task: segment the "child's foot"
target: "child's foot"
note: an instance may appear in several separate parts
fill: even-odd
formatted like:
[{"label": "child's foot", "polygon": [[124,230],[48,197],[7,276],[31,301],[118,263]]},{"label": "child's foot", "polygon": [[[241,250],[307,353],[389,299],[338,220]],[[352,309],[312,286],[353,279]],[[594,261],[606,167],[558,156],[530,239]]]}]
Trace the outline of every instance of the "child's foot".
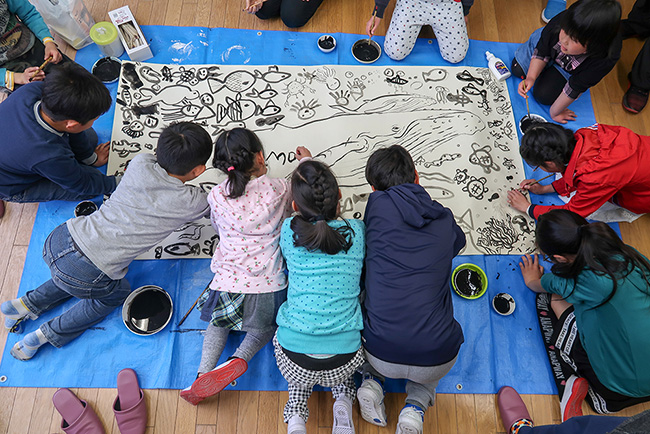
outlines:
[{"label": "child's foot", "polygon": [[396,432],[396,434],[422,434],[423,430],[424,410],[418,406],[410,404],[406,404],[401,411],[399,417]]},{"label": "child's foot", "polygon": [[306,434],[306,424],[302,417],[298,415],[294,415],[288,420],[287,434]]},{"label": "child's foot", "polygon": [[547,23],[554,17],[558,14],[566,9],[566,0],[548,0],[545,8],[542,12],[542,20]]},{"label": "child's foot", "polygon": [[587,380],[583,378],[572,375],[567,381],[560,403],[561,407],[562,420],[563,422],[573,417],[583,415],[582,408],[582,403],[588,393],[589,387]]},{"label": "child's foot", "polygon": [[0,310],[5,317],[4,324],[6,329],[11,333],[22,333],[22,322],[27,319],[29,319],[30,312],[19,297],[18,299],[10,300],[5,302],[0,305]]},{"label": "child's foot", "polygon": [[247,363],[244,359],[238,358],[234,358],[227,361],[201,376],[189,387],[180,392],[180,397],[195,405],[207,397],[212,396],[218,393],[240,376],[247,370]]},{"label": "child's foot", "polygon": [[386,412],[384,402],[384,395],[382,387],[377,381],[371,378],[365,379],[357,391],[357,396],[359,404],[361,415],[363,419],[372,424],[380,426],[386,426],[387,422],[386,417]]},{"label": "child's foot", "polygon": [[354,434],[355,432],[352,417],[352,401],[346,396],[341,396],[333,403],[333,423],[332,434]]},{"label": "child's foot", "polygon": [[16,359],[24,361],[31,359],[36,353],[40,347],[48,341],[40,330],[39,328],[37,330],[28,334],[20,341],[16,343],[9,353]]}]

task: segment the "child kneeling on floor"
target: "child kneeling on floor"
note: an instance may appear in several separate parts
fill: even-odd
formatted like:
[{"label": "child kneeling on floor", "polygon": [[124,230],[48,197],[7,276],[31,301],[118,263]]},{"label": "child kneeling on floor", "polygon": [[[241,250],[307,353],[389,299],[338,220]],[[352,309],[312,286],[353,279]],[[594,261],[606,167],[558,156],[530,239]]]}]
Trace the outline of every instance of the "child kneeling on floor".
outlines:
[{"label": "child kneeling on floor", "polygon": [[366,178],[373,190],[369,197],[365,212],[366,238],[364,325],[362,336],[367,362],[364,366],[364,380],[357,393],[362,417],[372,424],[383,426],[387,423],[381,383],[385,377],[406,379],[406,404],[399,414],[396,434],[422,434],[424,411],[434,405],[435,391],[439,380],[450,371],[457,358],[460,347],[464,340],[461,327],[454,318],[451,292],[449,283],[453,259],[465,245],[465,235],[457,224],[451,211],[432,199],[421,185],[412,158],[402,146],[393,146],[375,151],[369,158],[366,167]]},{"label": "child kneeling on floor", "polygon": [[5,317],[5,327],[19,333],[24,319],[36,319],[44,312],[72,297],[80,299],[77,303],[59,316],[44,323],[36,330],[14,345],[10,353],[19,360],[27,360],[33,357],[43,344],[49,343],[58,348],[65,345],[102,320],[124,301],[132,290],[125,277],[130,263],[138,256],[155,246],[184,223],[198,219],[208,212],[207,196],[202,189],[184,184],[206,171],[205,165],[212,151],[210,135],[199,125],[189,122],[181,122],[167,127],[162,131],[157,144],[156,155],[141,154],[132,159],[119,186],[107,201],[94,214],[71,219],[56,228],[45,241],[44,258],[51,270],[52,279],[20,298],[4,302],[0,308]]},{"label": "child kneeling on floor", "polygon": [[288,434],[305,434],[308,411],[307,402],[316,383],[331,388],[336,400],[333,407],[333,434],[353,434],[352,406],[355,396],[355,387],[352,376],[364,361],[360,334],[363,324],[359,300],[360,282],[365,246],[364,226],[362,220],[339,220],[339,203],[340,193],[336,179],[328,167],[321,162],[310,160],[299,165],[292,175],[291,182],[294,209],[299,213],[282,224],[280,245],[290,273],[287,300],[280,308],[277,318],[278,330],[273,341],[278,368],[288,383],[289,398],[284,410],[284,421],[288,423]]},{"label": "child kneeling on floor", "polygon": [[[229,178],[213,188],[208,196],[211,212],[211,220],[220,240],[212,259],[211,268],[215,275],[210,285],[210,290],[201,297],[198,304],[202,319],[209,322],[204,338],[201,360],[196,381],[179,394],[182,398],[195,405],[203,399],[218,393],[247,370],[248,363],[256,353],[270,341],[276,331],[275,318],[279,307],[286,299],[287,282],[284,262],[279,245],[281,224],[291,213],[291,198],[288,179],[268,177],[262,145],[255,132],[242,128],[236,128],[220,135],[216,142],[213,166],[226,174]],[[230,330],[246,331],[246,335],[233,355],[225,362],[215,368],[228,339]],[[312,156],[305,147],[297,147],[296,154],[298,160]]]}]

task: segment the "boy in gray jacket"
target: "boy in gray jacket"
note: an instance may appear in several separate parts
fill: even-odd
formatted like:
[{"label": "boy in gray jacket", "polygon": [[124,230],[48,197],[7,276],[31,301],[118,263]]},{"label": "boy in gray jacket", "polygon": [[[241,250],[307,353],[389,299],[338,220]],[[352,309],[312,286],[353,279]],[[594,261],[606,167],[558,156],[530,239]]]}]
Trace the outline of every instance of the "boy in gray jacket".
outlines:
[{"label": "boy in gray jacket", "polygon": [[118,188],[98,211],[88,216],[71,219],[56,228],[47,238],[44,248],[44,258],[51,270],[52,279],[22,297],[2,303],[0,309],[5,316],[5,327],[15,332],[20,332],[20,322],[25,319],[35,319],[45,311],[72,297],[78,298],[79,302],[59,316],[43,324],[35,331],[28,334],[12,348],[11,353],[16,359],[25,360],[31,359],[43,344],[49,343],[58,348],[68,343],[102,320],[125,300],[131,291],[128,281],[124,279],[130,263],[138,256],[156,245],[184,223],[195,220],[209,212],[206,193],[200,188],[184,184],[206,171],[206,163],[212,152],[212,143],[209,134],[199,125],[189,122],[180,122],[163,129],[158,141],[156,155],[145,154],[137,155],[130,163]]}]

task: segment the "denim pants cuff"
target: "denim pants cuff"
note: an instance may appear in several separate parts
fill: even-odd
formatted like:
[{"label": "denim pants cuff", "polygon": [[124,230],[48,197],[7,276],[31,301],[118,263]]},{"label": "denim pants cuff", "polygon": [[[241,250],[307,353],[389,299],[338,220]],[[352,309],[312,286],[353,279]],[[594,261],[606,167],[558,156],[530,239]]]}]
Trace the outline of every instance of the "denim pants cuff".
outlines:
[{"label": "denim pants cuff", "polygon": [[39,328],[46,338],[50,344],[57,348],[61,348],[62,346],[63,345],[58,342],[55,332],[54,334],[47,323],[43,323]]},{"label": "denim pants cuff", "polygon": [[27,296],[28,294],[25,295],[19,298],[28,310],[29,311],[28,315],[31,320],[34,320],[38,318],[43,312],[37,308],[32,304]]}]

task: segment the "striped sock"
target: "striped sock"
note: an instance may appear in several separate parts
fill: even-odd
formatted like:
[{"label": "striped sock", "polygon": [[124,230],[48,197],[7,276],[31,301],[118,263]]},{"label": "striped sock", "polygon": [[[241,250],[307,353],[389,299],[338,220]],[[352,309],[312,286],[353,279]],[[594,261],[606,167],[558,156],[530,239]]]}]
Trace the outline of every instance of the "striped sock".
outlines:
[{"label": "striped sock", "polygon": [[521,419],[511,425],[510,433],[513,434],[517,434],[520,428],[526,426],[533,428],[532,427],[534,426],[532,421],[531,421],[527,419]]},{"label": "striped sock", "polygon": [[0,305],[0,310],[5,317],[4,325],[6,329],[10,330],[15,333],[21,333],[21,327],[16,327],[16,325],[26,317],[30,316],[31,313],[27,307],[26,307],[21,298],[17,299],[11,300],[5,302]]},{"label": "striped sock", "polygon": [[45,336],[39,328],[39,329],[26,335],[23,340],[16,343],[10,352],[12,356],[19,360],[23,360],[23,361],[31,359],[42,345],[48,342]]}]

